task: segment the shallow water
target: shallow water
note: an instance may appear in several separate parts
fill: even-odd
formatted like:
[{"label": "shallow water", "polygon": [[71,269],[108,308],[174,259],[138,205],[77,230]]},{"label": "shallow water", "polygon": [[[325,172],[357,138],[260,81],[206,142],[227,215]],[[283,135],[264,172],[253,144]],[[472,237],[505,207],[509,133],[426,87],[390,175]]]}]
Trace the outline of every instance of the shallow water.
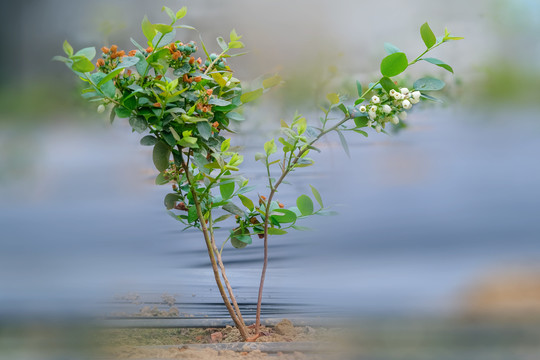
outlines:
[{"label": "shallow water", "polygon": [[[498,267],[538,263],[540,256],[540,189],[540,168],[536,158],[540,150],[540,126],[531,112],[510,119],[509,114],[488,114],[425,110],[414,114],[410,129],[396,136],[370,134],[370,139],[350,136],[351,159],[346,157],[335,137],[321,143],[323,154],[313,154],[317,166],[293,173],[290,180],[294,185],[281,188],[277,199],[289,206],[300,193],[310,194],[308,183],[319,189],[327,206],[341,214],[336,217],[315,217],[301,223],[315,230],[271,238],[269,270],[266,284],[264,316],[321,315],[342,310],[364,314],[450,314],[458,308],[464,291],[479,277]],[[125,124],[116,124],[111,130],[105,127],[44,129],[38,134],[5,136],[3,142],[33,141],[33,153],[20,155],[25,165],[20,174],[5,168],[0,202],[0,314],[37,314],[137,312],[144,305],[167,307],[160,298],[163,293],[174,294],[181,316],[226,317],[214,284],[203,242],[196,231],[179,232],[179,224],[167,215],[161,201],[170,188],[154,186],[150,149],[138,146],[138,136],[131,134]],[[223,256],[238,299],[248,316],[253,315],[263,244],[255,239],[253,245],[240,251],[227,246]],[[260,139],[246,135],[235,140],[245,146],[245,172],[256,185],[264,177],[263,168],[252,160]],[[115,296],[131,293],[141,296],[137,301],[113,300]]]}]

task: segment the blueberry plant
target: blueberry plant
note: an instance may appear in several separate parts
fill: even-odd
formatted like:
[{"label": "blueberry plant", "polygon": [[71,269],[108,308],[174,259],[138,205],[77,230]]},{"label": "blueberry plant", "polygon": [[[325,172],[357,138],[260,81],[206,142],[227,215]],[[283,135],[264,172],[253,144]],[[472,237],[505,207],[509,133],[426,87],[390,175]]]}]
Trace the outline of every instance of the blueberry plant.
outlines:
[{"label": "blueberry plant", "polygon": [[[234,29],[227,40],[217,37],[218,53],[209,53],[201,37],[200,46],[194,41],[182,42],[175,37],[178,28],[194,28],[178,23],[187,13],[185,6],[177,12],[163,6],[171,22],[152,24],[146,16],[142,22],[142,30],[147,41],[144,46],[131,39],[134,48],[126,53],[115,45],[103,48],[95,63],[96,51],[92,46],[75,52],[67,40],[63,46],[66,57],[58,56],[54,59],[63,62],[87,85],[81,96],[98,104],[98,113],[110,108],[110,119],[127,118],[133,131],[143,135],[140,144],[153,147],[153,161],[158,172],[155,182],[159,185],[170,184],[172,191],[165,196],[164,203],[171,216],[189,228],[197,228],[202,234],[218,289],[231,318],[246,341],[252,341],[259,337],[262,296],[267,265],[269,236],[285,235],[289,229],[303,229],[296,223],[307,216],[326,213],[320,193],[311,186],[312,196],[299,195],[295,206],[287,208],[273,198],[289,173],[314,164],[309,155],[312,151],[321,152],[315,145],[325,135],[336,132],[348,154],[344,132],[352,131],[367,137],[370,129],[384,133],[387,126],[402,124],[412,106],[422,100],[438,100],[429,94],[444,87],[444,82],[432,77],[420,78],[410,88],[392,79],[422,60],[452,72],[452,68],[441,60],[424,55],[447,41],[462,39],[450,35],[447,29],[442,37],[436,37],[426,22],[420,27],[420,35],[427,49],[413,60],[394,45],[385,43],[387,54],[380,64],[381,78],[364,89],[357,81],[357,99],[348,101],[337,93],[328,94],[319,123],[308,122],[304,116],[296,115],[289,124],[281,120],[281,136],[264,143],[263,151],[254,155],[266,169],[268,194],[250,198],[246,194],[255,189],[239,171],[244,157],[231,149],[230,124],[244,119],[240,108],[283,81],[277,75],[266,77],[259,88],[246,91],[229,66],[230,58],[244,54],[237,51],[245,46]],[[222,258],[223,247],[229,242],[235,248],[241,249],[251,244],[254,238],[263,239],[264,251],[255,323],[253,327],[247,326],[233,292]],[[231,224],[228,238],[218,247],[214,231],[222,221]]]}]

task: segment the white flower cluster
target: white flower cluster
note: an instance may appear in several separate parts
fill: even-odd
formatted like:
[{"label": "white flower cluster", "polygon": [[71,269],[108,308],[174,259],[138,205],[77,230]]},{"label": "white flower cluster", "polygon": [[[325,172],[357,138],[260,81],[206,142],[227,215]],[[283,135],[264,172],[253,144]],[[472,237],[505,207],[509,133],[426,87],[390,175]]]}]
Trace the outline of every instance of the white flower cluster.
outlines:
[{"label": "white flower cluster", "polygon": [[394,124],[398,124],[400,120],[402,121],[406,119],[407,115],[405,111],[411,109],[413,104],[419,103],[421,94],[420,91],[415,91],[411,92],[406,88],[401,88],[399,92],[393,89],[387,94],[386,93],[380,94],[380,97],[376,95],[371,98],[369,104],[360,106],[359,111],[363,113],[367,112],[370,120],[368,122],[368,127],[375,126],[376,132],[381,132],[387,122],[391,122]]}]

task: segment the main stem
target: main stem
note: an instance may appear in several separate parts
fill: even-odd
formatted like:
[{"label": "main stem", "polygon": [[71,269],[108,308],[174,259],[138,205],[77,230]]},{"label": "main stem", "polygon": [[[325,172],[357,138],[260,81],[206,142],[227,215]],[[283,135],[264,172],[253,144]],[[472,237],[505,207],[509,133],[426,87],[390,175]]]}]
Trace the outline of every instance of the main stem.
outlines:
[{"label": "main stem", "polygon": [[[244,340],[248,340],[249,338],[247,328],[240,314],[236,300],[234,300],[236,308],[239,314],[235,313],[235,310],[231,304],[221,281],[215,254],[220,254],[214,248],[212,238],[209,233],[197,194],[195,188],[190,179],[189,169],[186,163],[182,159],[182,166],[185,172],[187,180],[190,186],[190,190],[192,194],[198,218],[201,225],[201,230],[203,233],[213,271],[216,283],[224,303],[232,319]],[[232,295],[232,290],[228,281],[225,276],[224,276],[228,289]],[[219,265],[223,266],[221,260]],[[234,299],[233,295],[231,298]]]}]

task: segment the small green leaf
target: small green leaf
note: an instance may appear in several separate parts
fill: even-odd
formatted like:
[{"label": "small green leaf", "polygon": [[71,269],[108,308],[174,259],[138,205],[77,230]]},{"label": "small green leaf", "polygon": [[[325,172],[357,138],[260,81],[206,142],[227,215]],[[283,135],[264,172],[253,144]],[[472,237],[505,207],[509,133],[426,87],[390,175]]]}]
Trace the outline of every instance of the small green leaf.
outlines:
[{"label": "small green leaf", "polygon": [[322,209],[323,205],[322,199],[320,193],[317,191],[318,190],[311,185],[310,185],[312,192],[315,198],[321,207]]},{"label": "small green leaf", "polygon": [[129,123],[133,130],[139,133],[143,132],[147,129],[148,125],[146,119],[142,116],[131,116],[129,119]]},{"label": "small green leaf", "polygon": [[265,159],[268,157],[265,154],[261,153],[256,153],[255,156],[255,161],[259,161],[260,160]]},{"label": "small green leaf", "polygon": [[187,219],[189,223],[195,222],[198,218],[197,210],[195,204],[194,206],[190,206],[188,209],[188,219]]},{"label": "small green leaf", "polygon": [[232,246],[239,249],[243,248],[252,243],[252,239],[251,236],[247,235],[232,235],[231,238],[231,242]]},{"label": "small green leaf", "polygon": [[226,152],[230,147],[230,145],[231,139],[229,138],[224,141],[223,142],[221,145],[221,152]]},{"label": "small green leaf", "polygon": [[116,106],[115,109],[116,115],[120,118],[126,118],[130,117],[131,111],[128,109],[122,106]]},{"label": "small green leaf", "polygon": [[282,78],[278,75],[276,75],[263,80],[262,84],[265,89],[267,89],[275,86],[280,84],[282,80]]},{"label": "small green leaf", "polygon": [[176,14],[176,19],[178,20],[184,17],[187,13],[187,7],[185,6],[181,8]]},{"label": "small green leaf", "polygon": [[363,92],[361,83],[357,80],[356,82],[357,92],[359,97],[362,97]]},{"label": "small green leaf", "polygon": [[96,50],[95,47],[88,47],[78,51],[74,56],[81,56],[86,58],[90,61],[92,61],[94,58],[96,54]]},{"label": "small green leaf", "polygon": [[350,157],[350,154],[348,145],[346,140],[344,136],[341,131],[337,130],[335,131],[337,132],[342,146],[344,150],[348,157]]},{"label": "small green leaf", "polygon": [[169,33],[173,31],[173,27],[169,25],[163,24],[154,24],[154,29],[155,29],[164,35]]},{"label": "small green leaf", "polygon": [[238,35],[235,29],[232,29],[230,33],[230,39],[231,41],[235,41],[240,39],[243,37]]},{"label": "small green leaf", "polygon": [[87,58],[83,57],[84,58],[80,58],[73,63],[72,68],[75,71],[83,73],[89,72],[93,71],[95,67],[93,63],[89,60]]},{"label": "small green leaf", "polygon": [[385,76],[380,81],[380,83],[384,90],[388,93],[393,89],[397,91],[399,91],[399,89],[397,85],[389,78]]},{"label": "small green leaf", "polygon": [[297,220],[297,216],[296,215],[293,211],[285,209],[275,209],[273,212],[283,214],[281,215],[272,215],[272,217],[280,223],[292,223],[296,221]]},{"label": "small green leaf", "polygon": [[446,70],[452,73],[454,73],[452,67],[441,60],[434,58],[423,58],[422,60],[426,61],[430,63],[445,69]]},{"label": "small green leaf", "polygon": [[422,39],[428,49],[435,45],[436,41],[437,41],[436,37],[433,32],[429,26],[427,22],[421,26],[420,31]]},{"label": "small green leaf", "polygon": [[146,15],[145,15],[142,21],[141,26],[143,33],[147,39],[149,44],[151,44],[151,42],[155,36],[156,34],[156,30],[152,24],[148,19]]},{"label": "small green leaf", "polygon": [[170,193],[166,195],[164,199],[164,204],[168,211],[174,208],[176,204],[176,202],[179,198],[178,194],[174,193]]},{"label": "small green leaf", "polygon": [[313,214],[314,206],[313,207],[313,202],[309,196],[305,195],[300,195],[302,196],[298,197],[296,203],[298,208],[302,215],[306,216],[309,215]]},{"label": "small green leaf", "polygon": [[277,151],[277,147],[275,144],[274,138],[264,144],[264,149],[267,156],[269,156]]},{"label": "small green leaf", "polygon": [[153,160],[154,164],[158,171],[162,172],[169,168],[169,164],[170,150],[169,146],[162,141],[158,141],[155,145],[153,149]]},{"label": "small green leaf", "polygon": [[243,121],[245,120],[244,116],[237,112],[228,112],[226,115],[227,118],[231,120],[238,121]]},{"label": "small green leaf", "polygon": [[414,82],[413,86],[415,90],[424,91],[435,91],[440,90],[445,87],[445,83],[444,82],[438,79],[430,77],[424,77]]},{"label": "small green leaf", "polygon": [[63,49],[67,56],[68,55],[69,57],[73,56],[73,47],[69,44],[67,40],[65,40],[63,44]]},{"label": "small green leaf", "polygon": [[165,178],[164,173],[159,173],[156,178],[155,180],[155,184],[158,185],[164,185],[170,182],[169,181],[169,180]]},{"label": "small green leaf", "polygon": [[221,87],[225,87],[227,82],[220,73],[216,72],[214,72],[210,74],[216,83]]},{"label": "small green leaf", "polygon": [[222,206],[222,209],[234,215],[243,216],[244,216],[244,211],[242,210],[237,206],[231,202],[227,204]]},{"label": "small green leaf", "polygon": [[389,55],[394,53],[401,52],[401,51],[399,48],[392,44],[387,42],[384,43],[384,48],[385,50]]},{"label": "small green leaf", "polygon": [[162,9],[162,11],[165,11],[171,19],[174,23],[177,19],[175,13],[171,9],[166,6],[163,6]]},{"label": "small green leaf", "polygon": [[247,103],[255,100],[259,98],[263,93],[263,89],[261,88],[260,88],[253,91],[245,93],[242,94],[240,99],[242,103]]},{"label": "small green leaf", "polygon": [[383,76],[392,77],[398,75],[404,71],[408,66],[408,61],[406,55],[402,52],[398,52],[387,56],[383,59],[380,66],[380,70]]},{"label": "small green leaf", "polygon": [[[244,43],[240,41],[231,41],[230,43],[229,41],[228,47],[231,49],[240,49],[245,47]],[[237,53],[236,55],[238,55]]]},{"label": "small green leaf", "polygon": [[284,229],[274,228],[268,228],[268,234],[271,235],[283,235],[287,234],[287,231],[283,230]]},{"label": "small green leaf", "polygon": [[230,214],[225,214],[221,216],[214,220],[213,223],[217,223],[223,221],[227,219],[232,215]]},{"label": "small green leaf", "polygon": [[217,37],[216,39],[218,44],[221,48],[223,51],[227,51],[229,48],[227,44],[223,38],[224,37]]},{"label": "small green leaf", "polygon": [[204,140],[208,140],[211,137],[212,133],[212,128],[210,124],[206,121],[201,121],[203,122],[198,122],[197,125],[196,124],[199,133]]},{"label": "small green leaf", "polygon": [[238,196],[240,199],[242,203],[245,207],[251,211],[253,211],[254,207],[254,204],[252,200],[243,195],[239,194]]},{"label": "small green leaf", "polygon": [[234,192],[235,188],[235,183],[233,182],[228,182],[230,183],[220,184],[220,193],[222,197],[223,200],[227,200],[231,197]]},{"label": "small green leaf", "polygon": [[338,104],[340,102],[340,98],[339,97],[336,93],[330,93],[326,96],[328,100],[332,105]]}]

